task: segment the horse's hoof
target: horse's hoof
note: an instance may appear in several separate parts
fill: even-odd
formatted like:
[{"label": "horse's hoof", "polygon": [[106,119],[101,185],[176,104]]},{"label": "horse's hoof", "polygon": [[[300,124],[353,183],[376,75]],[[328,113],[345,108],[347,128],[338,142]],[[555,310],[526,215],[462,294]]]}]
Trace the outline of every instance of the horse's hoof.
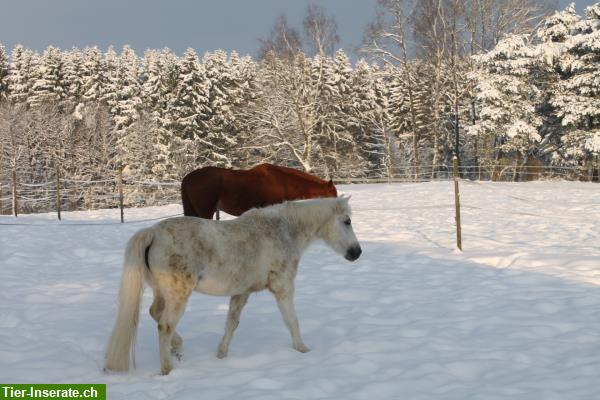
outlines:
[{"label": "horse's hoof", "polygon": [[164,375],[168,375],[171,372],[172,368],[173,367],[170,367],[166,368],[162,368],[161,371],[161,375],[166,376]]},{"label": "horse's hoof", "polygon": [[294,349],[302,353],[306,353],[310,351],[310,350],[307,346],[303,345],[298,345],[300,346],[295,346]]},{"label": "horse's hoof", "polygon": [[226,357],[227,357],[227,351],[225,351],[219,350],[217,353],[217,358],[222,359]]},{"label": "horse's hoof", "polygon": [[177,361],[181,361],[181,360],[183,357],[183,350],[182,348],[178,348],[172,347],[171,350],[171,355],[176,358],[177,358]]},{"label": "horse's hoof", "polygon": [[177,359],[180,363],[183,357],[183,352],[181,350],[171,349],[171,355],[177,358]]}]

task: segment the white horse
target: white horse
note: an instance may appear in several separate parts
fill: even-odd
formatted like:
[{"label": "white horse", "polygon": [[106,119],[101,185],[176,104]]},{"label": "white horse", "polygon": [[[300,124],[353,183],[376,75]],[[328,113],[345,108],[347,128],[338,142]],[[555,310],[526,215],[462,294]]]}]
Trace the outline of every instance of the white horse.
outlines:
[{"label": "white horse", "polygon": [[334,250],[352,262],[360,256],[361,249],[351,225],[349,197],[341,197],[289,202],[249,211],[234,220],[216,221],[191,217],[171,218],[139,231],[129,240],[126,250],[120,289],[117,319],[106,351],[105,370],[129,370],[130,358],[134,359],[134,343],[139,317],[139,311],[145,280],[152,288],[155,296],[149,312],[158,324],[161,370],[162,374],[168,374],[172,368],[170,352],[181,358],[182,340],[175,330],[193,290],[212,295],[224,295],[231,296],[225,332],[218,348],[217,357],[225,358],[233,334],[239,323],[240,315],[250,293],[267,289],[273,293],[285,322],[291,334],[294,349],[304,353],[310,350],[302,341],[293,302],[294,281],[301,256],[311,242],[321,238]]}]

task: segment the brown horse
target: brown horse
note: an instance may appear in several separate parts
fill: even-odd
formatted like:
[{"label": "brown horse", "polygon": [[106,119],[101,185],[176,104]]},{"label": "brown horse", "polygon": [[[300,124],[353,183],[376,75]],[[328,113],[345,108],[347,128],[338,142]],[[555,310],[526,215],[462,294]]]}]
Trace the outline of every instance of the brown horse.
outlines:
[{"label": "brown horse", "polygon": [[238,216],[252,208],[263,207],[289,200],[306,199],[324,197],[337,197],[337,191],[331,180],[327,181],[295,169],[268,164],[261,164],[248,170],[237,170],[214,167],[206,167],[192,171],[183,178],[181,188],[184,215],[211,219],[216,211],[221,210],[231,215]]}]

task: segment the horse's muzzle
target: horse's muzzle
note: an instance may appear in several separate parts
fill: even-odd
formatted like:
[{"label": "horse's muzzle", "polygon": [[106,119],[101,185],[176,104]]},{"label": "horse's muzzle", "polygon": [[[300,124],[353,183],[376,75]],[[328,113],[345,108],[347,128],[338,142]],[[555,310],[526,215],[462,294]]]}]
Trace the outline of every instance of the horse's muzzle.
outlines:
[{"label": "horse's muzzle", "polygon": [[356,245],[347,250],[346,255],[345,253],[345,258],[350,261],[354,261],[359,258],[362,252],[361,247],[357,245]]}]

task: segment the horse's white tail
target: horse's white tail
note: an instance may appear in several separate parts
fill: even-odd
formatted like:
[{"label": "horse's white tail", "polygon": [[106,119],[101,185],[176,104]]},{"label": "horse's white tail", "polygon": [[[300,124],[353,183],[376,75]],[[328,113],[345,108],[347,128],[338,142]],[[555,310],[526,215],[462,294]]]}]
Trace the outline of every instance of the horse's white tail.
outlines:
[{"label": "horse's white tail", "polygon": [[138,231],[128,242],[124,259],[124,263],[119,294],[118,315],[108,345],[105,358],[105,369],[117,371],[128,371],[130,356],[135,368],[135,359],[134,355],[135,341],[139,317],[139,313],[144,286],[145,251],[152,242],[154,235],[152,227]]}]

